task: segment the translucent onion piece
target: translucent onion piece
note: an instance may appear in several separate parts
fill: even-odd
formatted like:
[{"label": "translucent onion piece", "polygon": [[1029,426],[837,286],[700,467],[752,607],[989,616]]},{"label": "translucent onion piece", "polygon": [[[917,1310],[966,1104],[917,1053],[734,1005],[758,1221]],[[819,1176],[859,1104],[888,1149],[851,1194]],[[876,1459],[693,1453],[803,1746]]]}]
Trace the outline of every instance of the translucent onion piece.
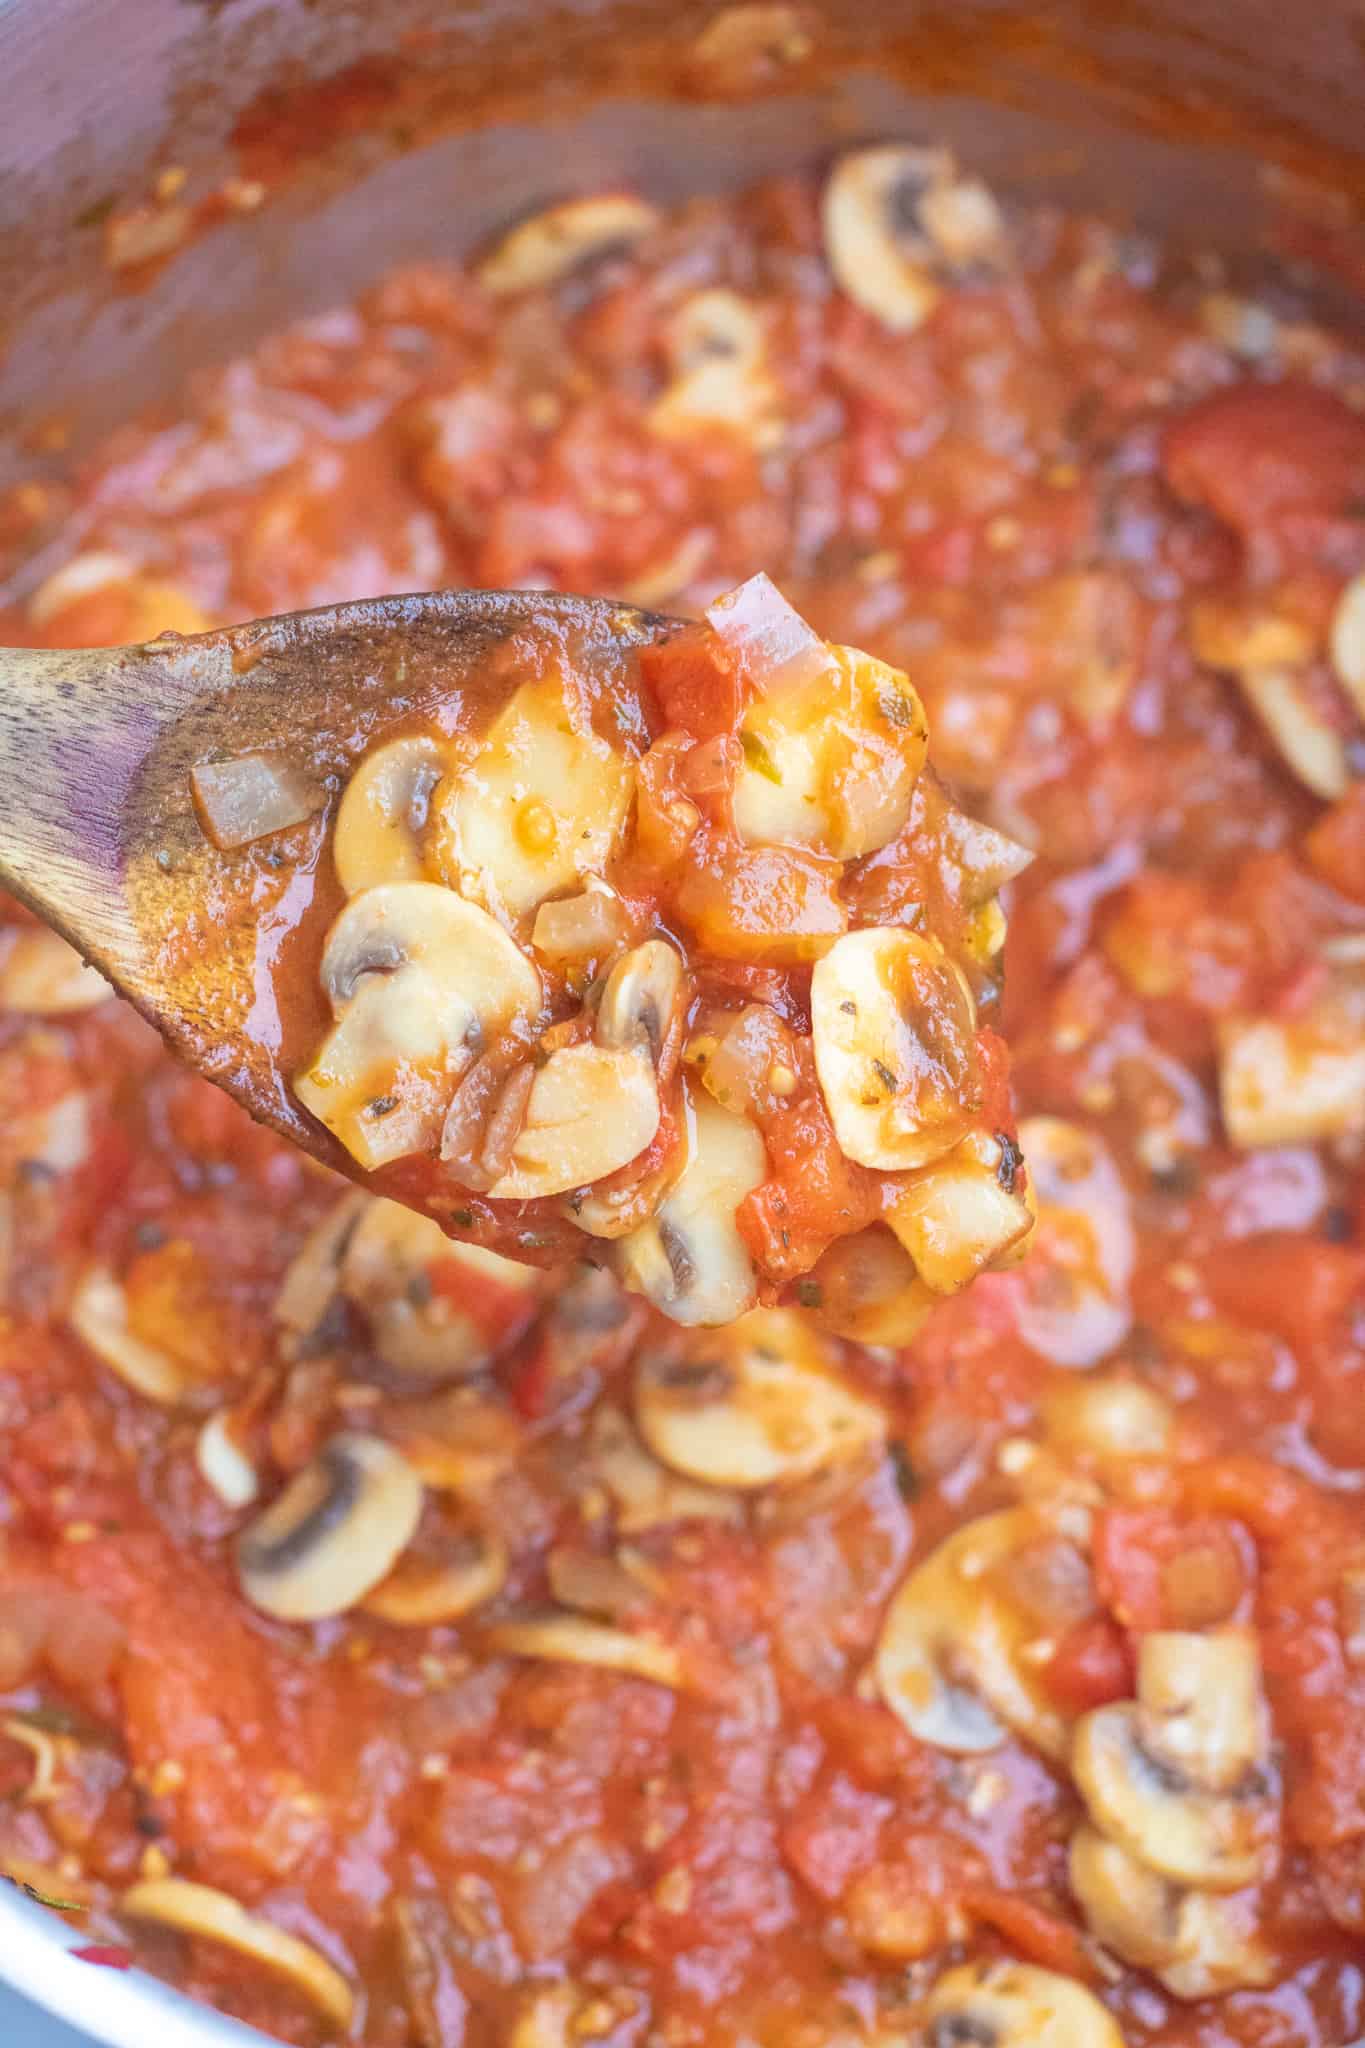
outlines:
[{"label": "translucent onion piece", "polygon": [[300,823],[318,811],[325,801],[325,791],[313,773],[265,753],[253,753],[225,761],[198,763],[191,771],[192,790],[202,827],[219,851],[232,850]]},{"label": "translucent onion piece", "polygon": [[724,643],[737,656],[748,678],[763,690],[783,689],[815,680],[831,668],[830,650],[781,594],[766,574],[760,573],[717,600],[706,611],[707,620]]}]

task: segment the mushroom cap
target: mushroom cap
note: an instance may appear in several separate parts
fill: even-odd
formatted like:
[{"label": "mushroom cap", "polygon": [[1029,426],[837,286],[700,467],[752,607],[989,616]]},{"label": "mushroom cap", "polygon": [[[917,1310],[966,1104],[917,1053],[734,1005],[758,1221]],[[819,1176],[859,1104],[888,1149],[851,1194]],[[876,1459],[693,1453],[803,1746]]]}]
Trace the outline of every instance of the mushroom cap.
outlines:
[{"label": "mushroom cap", "polygon": [[366,755],[348,781],[339,806],[332,841],[333,862],[343,890],[349,897],[378,884],[420,880],[424,874],[421,840],[431,794],[448,768],[446,751],[432,735],[410,733]]},{"label": "mushroom cap", "polygon": [[653,1067],[634,1052],[584,1043],[557,1048],[534,1077],[520,1133],[514,1142],[508,1167],[488,1191],[490,1199],[522,1201],[561,1194],[596,1182],[626,1166],[653,1141],[662,1113]]},{"label": "mushroom cap", "polygon": [[929,741],[925,711],[906,675],[854,648],[830,647],[828,672],[817,679],[759,696],[747,708],[739,735],[745,758],[735,779],[733,802],[736,829],[747,844],[800,847],[841,860],[859,859],[886,844],[905,825]]},{"label": "mushroom cap", "polygon": [[691,1326],[729,1323],[755,1304],[757,1289],[752,1260],[737,1228],[738,1205],[766,1176],[768,1154],[755,1124],[722,1108],[688,1078],[685,1087],[689,1156],[680,1176],[652,1219],[616,1242],[616,1270],[626,1288],[645,1295],[673,1322]]},{"label": "mushroom cap", "polygon": [[675,947],[663,939],[653,939],[631,949],[616,962],[607,977],[596,1016],[595,1033],[598,1043],[604,1047],[643,1051],[657,1064],[684,990],[685,976],[682,961]]},{"label": "mushroom cap", "polygon": [[1051,1531],[1044,1516],[1023,1506],[978,1518],[948,1537],[907,1575],[888,1609],[875,1654],[875,1676],[884,1701],[918,1739],[951,1753],[970,1754],[996,1748],[1009,1728],[1053,1758],[1066,1754],[1067,1724],[1021,1651],[1038,1634],[1035,1622],[990,1582],[995,1569]]},{"label": "mushroom cap", "polygon": [[660,217],[655,207],[629,192],[603,192],[584,198],[563,201],[538,212],[509,229],[479,261],[475,272],[484,290],[498,297],[553,285],[588,261],[628,246],[655,228]]},{"label": "mushroom cap", "polygon": [[931,273],[923,240],[904,228],[908,213],[913,223],[912,206],[936,179],[948,176],[950,161],[943,152],[892,145],[852,151],[840,158],[827,181],[822,202],[822,226],[826,256],[837,283],[855,303],[893,333],[909,333],[924,323],[939,301],[941,292]]},{"label": "mushroom cap", "polygon": [[347,1611],[384,1578],[415,1532],[424,1500],[422,1481],[400,1452],[385,1440],[358,1432],[343,1432],[330,1439],[308,1466],[297,1472],[279,1496],[241,1532],[237,1544],[237,1568],[245,1596],[259,1609],[284,1621],[318,1620]]},{"label": "mushroom cap", "polygon": [[978,2048],[1125,2048],[1117,2023],[1096,1997],[1074,1979],[1028,1964],[1000,1959],[962,1965],[947,1972],[935,1985],[925,2005],[926,2040],[934,2044],[969,2043]]},{"label": "mushroom cap", "polygon": [[936,941],[902,928],[880,926],[848,932],[814,966],[811,991],[812,1042],[819,1083],[842,1151],[860,1165],[893,1172],[922,1166],[952,1149],[964,1135],[973,1113],[977,1081],[974,1005],[963,975]]},{"label": "mushroom cap", "polygon": [[1267,1803],[1264,1777],[1248,1772],[1241,1787],[1212,1791],[1155,1745],[1137,1703],[1119,1702],[1095,1710],[1083,1717],[1074,1731],[1071,1770],[1095,1824],[1146,1867],[1181,1884],[1226,1892],[1254,1884],[1265,1872],[1267,1857]]},{"label": "mushroom cap", "polygon": [[368,1168],[435,1144],[454,1082],[485,1039],[537,1014],[541,999],[540,974],[506,931],[487,913],[438,883],[411,881],[378,885],[353,896],[332,925],[321,962],[322,983],[338,1019],[309,1066],[294,1079],[296,1096]]},{"label": "mushroom cap", "polygon": [[853,1462],[885,1435],[885,1419],[880,1408],[853,1391],[838,1375],[826,1344],[791,1310],[757,1309],[681,1352],[644,1354],[635,1381],[635,1418],[643,1440],[661,1462],[686,1477],[712,1486],[748,1489],[795,1483],[833,1465]]},{"label": "mushroom cap", "polygon": [[550,674],[521,686],[485,734],[476,756],[446,777],[433,796],[431,853],[444,877],[466,897],[513,921],[531,912],[547,897],[572,891],[589,874],[603,874],[627,818],[634,786],[634,765],[594,732],[581,696],[560,675]]},{"label": "mushroom cap", "polygon": [[354,1995],[346,1979],[317,1949],[259,1915],[248,1913],[231,1894],[181,1878],[167,1877],[138,1883],[121,1896],[118,1910],[131,1917],[153,1921],[193,1937],[218,1942],[285,1978],[314,2005],[340,2034],[349,2031],[354,2009]]},{"label": "mushroom cap", "polygon": [[834,1241],[820,1257],[807,1279],[817,1298],[809,1313],[818,1326],[832,1333],[865,1345],[898,1346],[911,1342],[939,1299],[918,1276],[913,1261],[891,1230],[879,1223]]}]

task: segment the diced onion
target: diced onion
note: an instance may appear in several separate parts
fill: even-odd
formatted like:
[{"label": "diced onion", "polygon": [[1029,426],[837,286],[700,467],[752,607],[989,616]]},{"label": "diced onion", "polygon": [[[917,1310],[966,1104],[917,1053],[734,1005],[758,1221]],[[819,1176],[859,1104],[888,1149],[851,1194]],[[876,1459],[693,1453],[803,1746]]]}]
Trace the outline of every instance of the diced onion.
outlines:
[{"label": "diced onion", "polygon": [[305,821],[322,807],[326,793],[314,774],[265,753],[255,753],[224,761],[198,763],[191,772],[192,790],[202,826],[219,851],[232,850]]},{"label": "diced onion", "polygon": [[625,910],[615,892],[603,886],[569,897],[546,901],[538,908],[533,933],[533,948],[544,958],[567,961],[586,961],[611,951],[623,944],[628,932]]},{"label": "diced onion", "polygon": [[723,643],[737,656],[748,678],[764,690],[783,689],[811,682],[828,672],[832,664],[827,646],[781,594],[766,574],[760,573],[717,600],[707,609],[706,618]]},{"label": "diced onion", "polygon": [[750,1004],[729,1023],[704,1068],[703,1079],[707,1091],[724,1107],[738,1114],[750,1114],[766,1103],[771,1090],[768,1074],[780,1054],[785,1033],[778,1015],[765,1004]]}]

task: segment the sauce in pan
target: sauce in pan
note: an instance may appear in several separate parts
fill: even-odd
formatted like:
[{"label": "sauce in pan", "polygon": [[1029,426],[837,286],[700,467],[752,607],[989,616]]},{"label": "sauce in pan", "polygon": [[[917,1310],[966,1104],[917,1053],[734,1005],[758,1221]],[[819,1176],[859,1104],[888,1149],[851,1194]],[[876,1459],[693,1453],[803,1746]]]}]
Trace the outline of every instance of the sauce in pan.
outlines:
[{"label": "sauce in pan", "polygon": [[[913,1337],[853,1342],[767,1301],[725,1330],[679,1327],[601,1272],[518,1267],[328,1178],[181,1069],[46,936],[15,913],[0,958],[0,1123],[7,1316],[0,1334],[0,1858],[12,1875],[85,1909],[91,1943],[129,1945],[150,1967],[303,2048],[339,2037],[382,2048],[995,2043],[995,2048],[1338,2048],[1365,2030],[1365,1204],[1365,362],[1343,339],[1168,273],[1157,251],[1081,219],[1012,216],[942,155],[895,149],[669,216],[612,193],[516,232],[470,271],[411,271],[195,385],[179,416],[129,427],[64,487],[30,486],[6,512],[59,565],[3,622],[10,639],[98,644],[366,593],[444,583],[595,590],[687,615],[765,569],[819,634],[869,649],[911,680],[954,802],[1038,856],[1011,884],[1002,1017],[1037,1224],[1028,1257],[943,1301]],[[859,924],[910,926],[925,893],[885,846],[860,853],[843,885]],[[816,1215],[840,1194],[796,1115],[764,1133],[766,1158]],[[726,1003],[766,1005],[809,966],[744,961]],[[708,891],[709,869],[684,854],[676,889]]]}]

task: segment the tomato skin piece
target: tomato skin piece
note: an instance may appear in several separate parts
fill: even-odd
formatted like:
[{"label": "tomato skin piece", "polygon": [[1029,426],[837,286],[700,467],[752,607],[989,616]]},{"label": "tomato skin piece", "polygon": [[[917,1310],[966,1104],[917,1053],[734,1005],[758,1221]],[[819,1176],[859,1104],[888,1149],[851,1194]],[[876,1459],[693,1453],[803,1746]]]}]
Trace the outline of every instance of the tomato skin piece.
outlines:
[{"label": "tomato skin piece", "polygon": [[842,864],[795,848],[749,847],[714,826],[703,826],[694,839],[675,897],[679,913],[695,928],[703,949],[724,958],[759,959],[765,964],[797,963],[814,959],[847,928],[847,913],[839,896]]},{"label": "tomato skin piece", "polygon": [[1079,1929],[1039,1902],[1020,1894],[985,1887],[968,1889],[961,1900],[967,1912],[1002,1936],[1010,1947],[1038,1966],[1089,1983],[1100,1981],[1099,1973]]},{"label": "tomato skin piece", "polygon": [[1184,1515],[1164,1508],[1108,1509],[1095,1522],[1094,1566],[1097,1589],[1102,1602],[1124,1628],[1138,1632],[1189,1625],[1188,1619],[1172,1613],[1167,1571],[1183,1554],[1209,1553],[1239,1595],[1228,1606],[1240,1610],[1250,1589],[1256,1563],[1247,1533],[1225,1517]]},{"label": "tomato skin piece", "polygon": [[749,695],[737,658],[708,627],[697,625],[669,640],[644,647],[640,653],[641,674],[658,698],[668,725],[682,726],[698,740],[734,732]]},{"label": "tomato skin piece", "polygon": [[1298,520],[1329,520],[1340,517],[1365,489],[1365,419],[1333,394],[1314,385],[1288,380],[1278,383],[1241,383],[1200,401],[1167,429],[1161,455],[1162,472],[1177,497],[1204,507],[1243,536],[1264,528],[1277,529]]},{"label": "tomato skin piece", "polygon": [[1077,1715],[1134,1694],[1135,1660],[1131,1641],[1122,1627],[1110,1615],[1099,1615],[1078,1622],[1063,1635],[1042,1673],[1045,1686],[1060,1705]]},{"label": "tomato skin piece", "polygon": [[1295,1232],[1268,1232],[1220,1245],[1202,1264],[1205,1281],[1217,1310],[1243,1325],[1277,1335],[1302,1359],[1319,1353],[1341,1336],[1343,1319],[1354,1297],[1365,1287],[1365,1254],[1349,1246],[1317,1241]]}]

